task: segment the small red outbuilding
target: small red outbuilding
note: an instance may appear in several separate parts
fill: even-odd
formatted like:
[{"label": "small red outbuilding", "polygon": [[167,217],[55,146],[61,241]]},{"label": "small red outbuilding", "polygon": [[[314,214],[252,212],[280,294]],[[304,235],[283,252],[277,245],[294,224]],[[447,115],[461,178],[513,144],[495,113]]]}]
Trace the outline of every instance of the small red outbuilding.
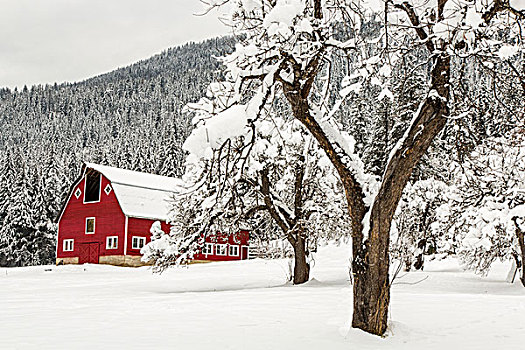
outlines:
[{"label": "small red outbuilding", "polygon": [[[137,266],[146,265],[141,260],[140,249],[151,240],[150,227],[156,221],[160,221],[163,232],[170,232],[167,222],[169,197],[180,183],[179,179],[127,170],[90,163],[86,163],[70,192],[59,218],[56,259],[56,264],[72,264],[95,263],[125,266]],[[222,260],[242,260],[248,258],[248,247],[249,235],[246,230],[232,235],[211,235],[207,238],[203,251],[195,256],[195,260],[217,261]]]}]

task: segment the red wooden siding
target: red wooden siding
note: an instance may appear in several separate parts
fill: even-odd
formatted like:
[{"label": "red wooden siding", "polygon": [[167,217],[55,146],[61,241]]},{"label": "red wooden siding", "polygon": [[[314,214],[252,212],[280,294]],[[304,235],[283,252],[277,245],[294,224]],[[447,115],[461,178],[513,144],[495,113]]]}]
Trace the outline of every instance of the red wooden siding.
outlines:
[{"label": "red wooden siding", "polygon": [[[83,203],[84,197],[84,178],[75,186],[59,222],[59,233],[57,251],[57,258],[79,257],[81,245],[90,243],[97,244],[99,248],[98,252],[99,256],[110,255],[123,255],[125,223],[125,215],[123,214],[113,190],[108,195],[104,192],[105,186],[111,182],[102,175],[101,193],[99,202],[89,203]],[[85,234],[85,225],[87,217],[95,217],[95,234]],[[106,236],[118,236],[118,249],[106,250]],[[63,252],[63,239],[74,239],[74,250],[69,252]],[[78,187],[83,192],[77,199],[74,193]]]}]

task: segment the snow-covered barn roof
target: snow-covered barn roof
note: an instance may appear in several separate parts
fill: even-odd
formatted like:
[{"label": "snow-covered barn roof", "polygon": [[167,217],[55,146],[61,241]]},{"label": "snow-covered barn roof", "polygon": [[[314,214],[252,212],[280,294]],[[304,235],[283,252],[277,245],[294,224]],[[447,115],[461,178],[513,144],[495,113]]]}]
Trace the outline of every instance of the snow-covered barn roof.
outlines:
[{"label": "snow-covered barn roof", "polygon": [[91,163],[85,163],[83,175],[89,168],[97,171],[104,175],[110,182],[123,212],[126,216],[153,219],[167,220],[168,212],[168,201],[171,195],[181,183],[180,179],[139,172],[112,167]]}]

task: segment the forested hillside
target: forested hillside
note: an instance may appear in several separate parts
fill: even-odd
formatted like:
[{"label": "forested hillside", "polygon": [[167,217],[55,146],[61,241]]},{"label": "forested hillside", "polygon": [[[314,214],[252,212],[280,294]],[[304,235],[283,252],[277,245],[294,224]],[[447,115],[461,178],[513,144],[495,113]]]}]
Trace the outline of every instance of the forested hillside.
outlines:
[{"label": "forested hillside", "polygon": [[149,59],[82,82],[26,87],[20,90],[0,89],[0,266],[16,266],[54,262],[56,227],[54,223],[70,185],[77,175],[84,160],[135,170],[171,176],[181,174],[183,157],[180,146],[189,132],[191,117],[183,113],[183,106],[203,95],[208,84],[221,75],[220,64],[216,59],[232,49],[234,41],[230,38],[211,39],[199,44],[192,43],[168,50]]}]

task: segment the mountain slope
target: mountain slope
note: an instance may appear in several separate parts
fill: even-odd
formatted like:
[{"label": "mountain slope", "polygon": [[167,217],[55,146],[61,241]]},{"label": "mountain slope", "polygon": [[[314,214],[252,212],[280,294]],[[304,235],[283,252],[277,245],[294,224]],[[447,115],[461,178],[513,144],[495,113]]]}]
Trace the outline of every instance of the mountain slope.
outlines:
[{"label": "mountain slope", "polygon": [[[169,49],[151,58],[81,82],[41,86],[25,87],[20,91],[0,88],[0,195],[0,265],[24,265],[52,261],[54,252],[54,227],[50,224],[55,218],[69,186],[76,176],[83,161],[95,162],[140,171],[172,176],[180,174],[183,160],[181,145],[191,128],[189,117],[182,112],[184,105],[200,98],[211,81],[221,76],[220,63],[215,59],[233,49],[233,38],[219,38]],[[21,237],[34,237],[49,241],[50,248],[34,261],[36,250]]]}]

